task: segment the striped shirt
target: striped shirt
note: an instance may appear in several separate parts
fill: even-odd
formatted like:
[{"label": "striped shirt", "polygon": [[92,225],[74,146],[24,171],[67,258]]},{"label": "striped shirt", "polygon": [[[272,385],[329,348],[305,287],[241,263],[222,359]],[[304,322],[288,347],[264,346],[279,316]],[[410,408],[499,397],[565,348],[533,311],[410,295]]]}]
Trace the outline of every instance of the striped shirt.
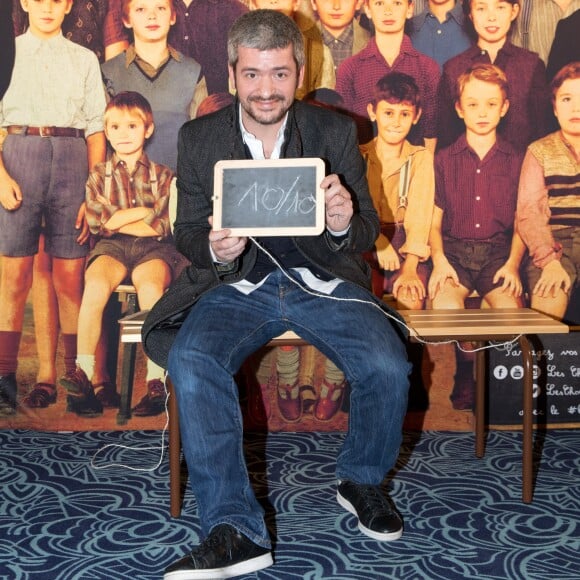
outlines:
[{"label": "striped shirt", "polygon": [[527,39],[524,29],[526,25],[523,16],[525,9],[520,10],[520,14],[516,20],[513,29],[511,40],[515,45],[522,47],[537,53],[546,64],[554,37],[556,28],[558,21],[570,15],[580,8],[580,0],[572,0],[566,10],[562,11],[558,4],[553,0],[523,0],[524,3],[531,2],[531,10],[529,18]]},{"label": "striped shirt", "polygon": [[555,257],[555,246],[552,230],[571,226],[580,228],[580,160],[577,159],[573,149],[564,139],[561,132],[557,131],[531,144],[526,154],[522,168],[519,190],[516,222],[518,231],[528,247],[535,265],[542,268]]}]

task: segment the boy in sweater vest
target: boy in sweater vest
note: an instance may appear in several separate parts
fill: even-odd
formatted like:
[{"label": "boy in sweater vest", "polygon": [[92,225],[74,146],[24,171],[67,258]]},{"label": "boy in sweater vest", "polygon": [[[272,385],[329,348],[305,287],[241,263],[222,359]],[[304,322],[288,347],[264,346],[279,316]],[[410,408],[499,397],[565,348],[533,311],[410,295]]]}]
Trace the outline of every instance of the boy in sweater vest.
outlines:
[{"label": "boy in sweater vest", "polygon": [[172,0],[122,0],[123,23],[133,31],[134,41],[127,50],[101,65],[108,95],[112,96],[122,91],[136,91],[143,95],[151,105],[155,119],[156,131],[146,145],[146,151],[149,157],[175,171],[177,162],[177,134],[180,127],[187,121],[195,117],[198,105],[208,94],[205,80],[199,64],[193,59],[185,56],[168,45],[168,33],[176,18]]},{"label": "boy in sweater vest", "polygon": [[516,227],[529,250],[531,260],[527,269],[528,286],[531,293],[531,307],[557,318],[563,318],[569,303],[571,290],[577,286],[580,263],[580,199],[578,194],[580,189],[580,62],[576,61],[567,65],[558,72],[552,82],[552,97],[555,115],[560,126],[560,130],[532,143],[528,148],[523,164],[519,184]]}]

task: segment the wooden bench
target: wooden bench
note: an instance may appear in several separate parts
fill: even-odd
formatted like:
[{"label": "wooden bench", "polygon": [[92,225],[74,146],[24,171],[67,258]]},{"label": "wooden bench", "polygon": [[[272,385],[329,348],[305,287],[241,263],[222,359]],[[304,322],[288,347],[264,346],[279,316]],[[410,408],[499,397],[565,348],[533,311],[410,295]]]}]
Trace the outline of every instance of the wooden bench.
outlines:
[{"label": "wooden bench", "polygon": [[[476,355],[476,394],[475,425],[476,457],[483,458],[485,447],[485,352],[482,348],[488,341],[517,341],[521,349],[523,368],[523,406],[522,501],[530,504],[533,494],[533,352],[528,335],[568,333],[568,326],[530,309],[489,309],[399,311],[410,330],[411,340],[431,342],[448,342],[452,340],[474,342],[479,349]],[[172,394],[171,384],[168,380],[169,398],[169,450],[170,472],[170,509],[173,517],[179,516],[181,508],[180,449],[179,425],[176,399]],[[120,319],[122,343],[141,343],[141,328],[147,312],[140,312]],[[288,331],[270,341],[267,346],[302,345],[308,344],[292,331]]]},{"label": "wooden bench", "polygon": [[475,369],[476,373],[475,422],[476,456],[482,458],[485,451],[485,372],[486,368],[484,345],[490,341],[517,341],[521,349],[523,372],[522,382],[523,388],[523,415],[522,419],[523,435],[522,464],[522,499],[524,503],[531,503],[533,494],[533,350],[529,339],[529,335],[569,333],[568,326],[536,311],[526,308],[504,309],[485,309],[399,311],[410,329],[411,340],[432,342],[436,341],[447,342],[454,340],[475,343],[476,353]]}]

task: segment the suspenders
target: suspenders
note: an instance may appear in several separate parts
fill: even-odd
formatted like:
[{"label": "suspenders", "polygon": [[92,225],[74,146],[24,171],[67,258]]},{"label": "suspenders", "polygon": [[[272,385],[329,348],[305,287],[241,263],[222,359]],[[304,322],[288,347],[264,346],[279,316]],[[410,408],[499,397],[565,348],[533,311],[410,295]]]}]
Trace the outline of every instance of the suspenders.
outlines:
[{"label": "suspenders", "polygon": [[408,194],[410,182],[410,173],[412,156],[410,156],[400,169],[398,202],[397,211],[395,217],[396,223],[399,224],[403,221],[408,202]]}]

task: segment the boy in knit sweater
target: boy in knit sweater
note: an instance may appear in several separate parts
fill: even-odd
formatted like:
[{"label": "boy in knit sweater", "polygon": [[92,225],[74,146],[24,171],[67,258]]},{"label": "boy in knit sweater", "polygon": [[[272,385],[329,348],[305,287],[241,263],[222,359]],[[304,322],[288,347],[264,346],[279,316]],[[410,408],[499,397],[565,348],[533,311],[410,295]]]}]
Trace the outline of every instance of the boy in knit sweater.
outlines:
[{"label": "boy in knit sweater", "polygon": [[554,112],[560,126],[560,130],[532,143],[528,148],[522,167],[518,196],[516,227],[529,250],[530,260],[527,270],[528,287],[531,293],[531,307],[560,319],[564,316],[569,302],[571,290],[577,285],[580,265],[580,205],[578,193],[580,189],[580,61],[568,64],[557,73],[551,84]]},{"label": "boy in knit sweater", "polygon": [[176,19],[173,0],[122,0],[123,23],[133,31],[134,41],[127,50],[101,65],[108,95],[112,96],[122,91],[138,91],[150,102],[156,122],[156,132],[146,144],[146,151],[149,157],[175,171],[177,162],[177,134],[180,127],[187,121],[195,117],[197,107],[207,95],[207,87],[200,65],[193,59],[185,56],[168,45],[168,34]]}]

